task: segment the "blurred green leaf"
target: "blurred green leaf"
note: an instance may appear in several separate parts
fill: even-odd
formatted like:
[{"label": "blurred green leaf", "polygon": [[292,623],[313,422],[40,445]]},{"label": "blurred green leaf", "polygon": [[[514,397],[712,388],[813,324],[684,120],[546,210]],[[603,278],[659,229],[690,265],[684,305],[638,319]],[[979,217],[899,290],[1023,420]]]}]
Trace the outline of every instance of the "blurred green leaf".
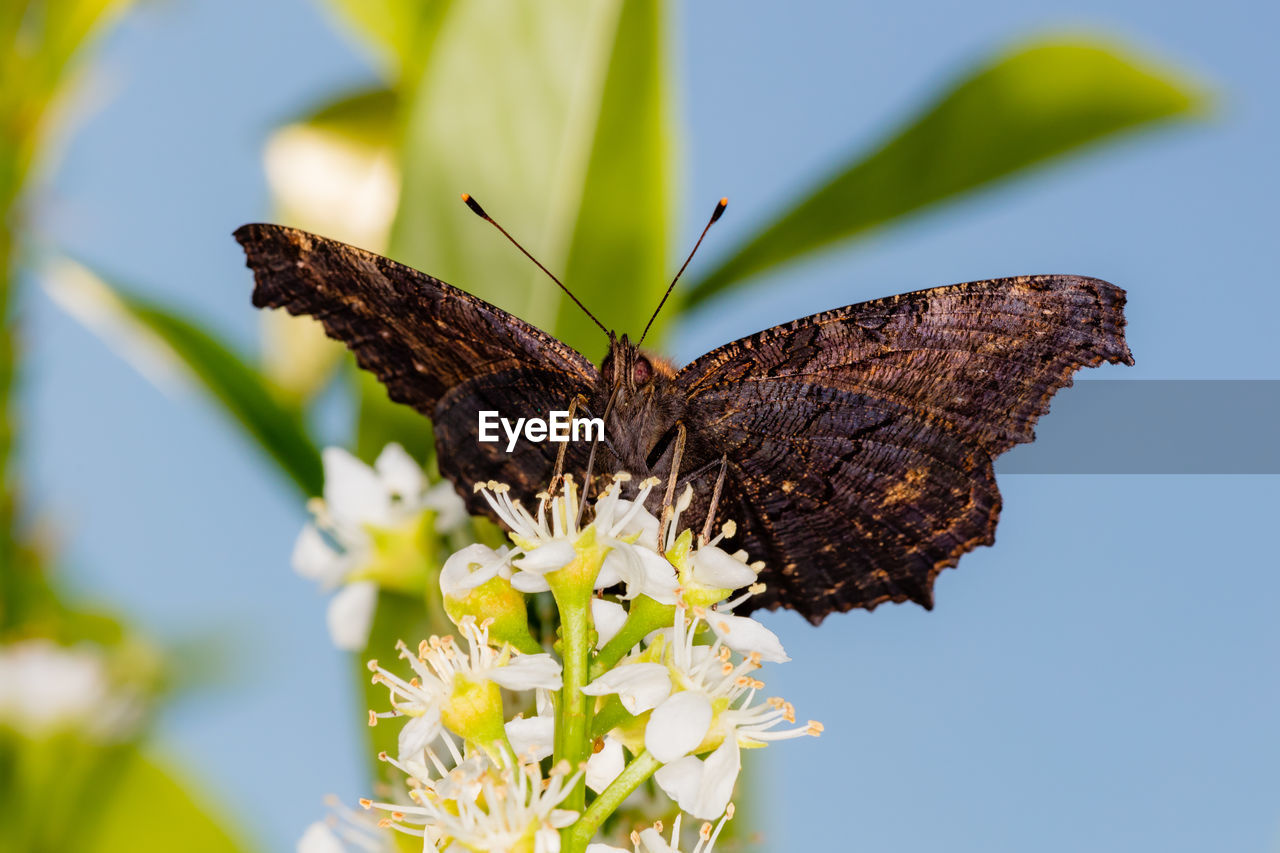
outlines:
[{"label": "blurred green leaf", "polygon": [[384,75],[389,82],[406,79],[415,79],[432,48],[432,42],[451,5],[453,0],[327,0],[329,6],[351,23],[360,31],[382,64]]},{"label": "blurred green leaf", "polygon": [[[606,77],[595,132],[563,279],[591,311],[610,329],[638,336],[659,300],[674,270],[668,267],[675,129],[671,115],[665,44],[665,4],[656,0],[631,0],[624,4]],[[593,358],[603,357],[605,343],[598,329],[572,301],[562,300],[554,331]],[[669,305],[655,323],[650,340],[659,340],[664,322],[675,314],[675,305]]]},{"label": "blurred green leaf", "polygon": [[224,828],[222,816],[215,817],[201,804],[189,781],[180,779],[146,757],[136,753],[118,763],[116,778],[99,789],[99,795],[105,798],[95,830],[77,849],[90,853],[134,853],[141,850],[164,850],[188,853],[235,853],[249,849]]},{"label": "blurred green leaf", "polygon": [[566,284],[608,324],[633,324],[656,303],[666,276],[665,235],[669,177],[671,127],[667,114],[661,3],[656,0],[560,0],[536,4],[479,0],[451,6],[417,88],[406,105],[402,199],[389,254],[480,296],[545,329],[560,332],[569,343],[596,357],[603,350],[604,336],[589,323],[570,319],[562,331],[556,324],[570,316],[570,307],[556,286],[457,199],[467,191],[552,271],[565,273]]},{"label": "blurred green leaf", "polygon": [[394,89],[384,86],[379,86],[342,95],[335,100],[329,101],[293,123],[301,124],[373,147],[391,145],[394,141],[399,105],[399,96]]},{"label": "blurred green leaf", "polygon": [[1194,113],[1204,100],[1190,85],[1170,73],[1106,47],[1085,43],[1042,43],[1019,48],[958,83],[869,156],[856,158],[843,166],[689,289],[688,303],[698,303],[741,280],[831,244],[863,235],[872,229],[1002,179],[1074,153],[1118,134]]},{"label": "blurred green leaf", "polygon": [[145,373],[154,370],[154,361],[175,357],[213,398],[233,417],[307,497],[321,494],[323,478],[320,454],[306,430],[299,412],[280,403],[263,376],[211,332],[170,308],[110,285],[83,269],[71,264],[49,278],[49,292],[66,310],[125,351],[146,359],[139,367]]}]

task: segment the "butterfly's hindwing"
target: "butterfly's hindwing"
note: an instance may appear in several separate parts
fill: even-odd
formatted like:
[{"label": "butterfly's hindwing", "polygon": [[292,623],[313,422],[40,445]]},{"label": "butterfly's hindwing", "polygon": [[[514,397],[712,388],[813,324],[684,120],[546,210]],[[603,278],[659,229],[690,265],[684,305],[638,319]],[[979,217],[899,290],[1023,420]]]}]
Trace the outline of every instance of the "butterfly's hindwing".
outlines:
[{"label": "butterfly's hindwing", "polygon": [[685,367],[677,378],[692,416],[690,466],[726,452],[755,521],[744,524],[740,545],[767,562],[766,591],[747,606],[791,606],[816,623],[829,612],[910,599],[930,607],[934,577],[971,548],[992,542],[1001,503],[991,467],[992,458],[1015,444],[1032,440],[1034,423],[1077,368],[1108,362],[1133,363],[1123,337],[1123,291],[1099,280],[1065,275],[983,281],[925,290],[821,313],[770,329],[719,348]]}]

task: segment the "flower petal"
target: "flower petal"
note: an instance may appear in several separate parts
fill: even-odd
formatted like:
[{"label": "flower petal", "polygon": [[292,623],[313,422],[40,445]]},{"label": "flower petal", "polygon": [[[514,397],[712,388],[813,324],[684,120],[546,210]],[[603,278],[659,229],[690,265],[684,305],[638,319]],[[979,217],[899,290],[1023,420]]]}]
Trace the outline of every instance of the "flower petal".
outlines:
[{"label": "flower petal", "polygon": [[536,716],[527,718],[516,718],[506,723],[505,728],[508,739],[518,759],[528,762],[537,762],[552,755],[554,746],[554,721],[553,717]]},{"label": "flower petal", "polygon": [[517,571],[511,578],[512,586],[520,592],[529,593],[547,592],[551,589],[544,576],[535,572]]},{"label": "flower petal", "polygon": [[677,803],[681,810],[685,809],[685,804],[693,802],[696,798],[703,774],[703,761],[693,756],[684,756],[659,768],[655,775],[655,780],[668,796]]},{"label": "flower petal", "polygon": [[523,571],[543,574],[563,568],[575,559],[577,553],[572,544],[565,540],[554,540],[536,548],[514,562]]},{"label": "flower petal", "polygon": [[415,757],[439,737],[441,732],[441,719],[438,706],[433,704],[427,708],[421,716],[412,717],[401,729],[398,736],[398,750],[400,761]]},{"label": "flower petal", "polygon": [[703,769],[696,800],[687,806],[682,803],[680,807],[701,820],[715,820],[724,813],[732,797],[735,784],[741,768],[740,751],[735,737],[728,737],[703,763]]},{"label": "flower petal", "polygon": [[621,742],[612,737],[605,736],[603,748],[588,759],[585,772],[586,785],[594,792],[600,793],[619,776],[625,767],[625,759]]},{"label": "flower petal", "polygon": [[696,747],[705,737],[713,718],[712,706],[708,698],[700,692],[691,690],[677,693],[664,701],[654,709],[645,730],[645,746],[655,758],[665,763],[674,761]]},{"label": "flower petal", "polygon": [[448,533],[462,526],[468,518],[468,514],[465,502],[458,495],[452,483],[447,480],[430,487],[423,496],[421,503],[423,507],[436,512],[435,528],[438,533]]},{"label": "flower petal", "polygon": [[657,551],[660,520],[641,505],[637,506],[633,501],[619,498],[613,516],[622,522],[621,526],[616,525],[611,532],[616,538],[627,538],[637,533],[641,534],[635,544]]},{"label": "flower petal", "polygon": [[451,555],[445,562],[440,572],[440,583],[442,592],[446,598],[454,598],[464,596],[472,589],[495,577],[504,564],[501,553],[481,544],[472,544]]},{"label": "flower petal", "polygon": [[591,603],[593,620],[598,636],[596,648],[600,649],[612,639],[621,629],[627,618],[627,611],[620,605],[614,602],[598,598],[593,598]]},{"label": "flower petal", "polygon": [[296,853],[346,853],[347,849],[330,826],[324,822],[315,822],[308,826],[296,844]]},{"label": "flower petal", "polygon": [[[652,827],[641,830],[639,837],[639,850],[643,853],[680,853],[679,849],[668,844],[666,840],[662,838],[658,830]],[[673,840],[679,841],[673,835]]]},{"label": "flower petal", "polygon": [[760,655],[761,660],[771,662],[785,662],[790,660],[776,634],[754,619],[716,611],[708,610],[705,616],[706,621],[724,645],[737,652],[744,654],[756,653]]},{"label": "flower petal", "polygon": [[493,668],[487,672],[488,678],[506,689],[517,691],[539,688],[551,690],[558,690],[562,687],[561,664],[548,653],[520,655],[504,666]]},{"label": "flower petal", "polygon": [[733,590],[748,586],[756,582],[758,575],[748,566],[718,547],[712,546],[704,546],[693,553],[692,558],[694,580],[701,585],[713,588]]},{"label": "flower petal", "polygon": [[333,547],[315,525],[308,523],[303,528],[296,540],[291,556],[291,566],[296,573],[305,578],[319,582],[323,587],[330,588],[339,584],[351,570],[356,562],[350,554],[345,554]]},{"label": "flower petal", "polygon": [[377,583],[369,581],[362,581],[346,585],[333,596],[329,603],[326,615],[326,622],[331,639],[337,648],[348,651],[361,651],[366,647],[375,610],[378,591]]},{"label": "flower petal", "polygon": [[327,510],[338,526],[356,528],[365,524],[389,527],[393,522],[389,492],[375,471],[343,448],[329,447],[322,452],[324,475],[324,501]]},{"label": "flower petal", "polygon": [[398,497],[405,506],[416,510],[427,483],[422,469],[418,462],[398,443],[390,443],[381,451],[374,464],[374,469],[382,481],[384,487],[389,493]]},{"label": "flower petal", "polygon": [[625,709],[632,714],[639,714],[655,708],[670,696],[672,686],[667,666],[656,663],[635,663],[620,665],[605,673],[582,689],[584,694],[597,696],[616,693]]}]

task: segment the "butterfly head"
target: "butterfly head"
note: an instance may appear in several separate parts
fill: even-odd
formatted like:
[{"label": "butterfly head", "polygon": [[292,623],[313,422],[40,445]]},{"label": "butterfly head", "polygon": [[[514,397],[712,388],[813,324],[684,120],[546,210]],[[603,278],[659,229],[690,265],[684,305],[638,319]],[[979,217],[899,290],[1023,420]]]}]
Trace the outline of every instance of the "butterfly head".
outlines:
[{"label": "butterfly head", "polygon": [[600,371],[604,384],[611,389],[617,387],[624,392],[642,391],[653,385],[656,380],[668,380],[675,376],[674,367],[665,359],[641,350],[625,334],[620,338],[611,336],[610,351],[601,364]]}]

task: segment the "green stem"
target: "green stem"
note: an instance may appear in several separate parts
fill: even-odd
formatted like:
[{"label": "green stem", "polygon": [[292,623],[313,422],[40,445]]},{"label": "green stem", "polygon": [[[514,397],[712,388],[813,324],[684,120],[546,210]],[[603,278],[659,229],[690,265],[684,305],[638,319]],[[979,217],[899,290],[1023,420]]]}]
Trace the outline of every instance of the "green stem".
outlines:
[{"label": "green stem", "polygon": [[593,680],[608,671],[645,637],[652,631],[672,624],[674,615],[674,606],[661,604],[648,596],[641,595],[632,601],[627,618],[619,632],[598,653],[591,667],[590,678]]},{"label": "green stem", "polygon": [[[582,692],[589,681],[589,655],[591,648],[590,585],[571,584],[552,585],[560,615],[563,671],[563,684],[558,712],[554,761],[567,760],[574,771],[582,767],[590,756],[591,743],[589,736],[593,699]],[[581,811],[585,804],[585,781],[580,778],[565,801],[564,808]]]},{"label": "green stem", "polygon": [[661,767],[662,763],[645,750],[630,763],[622,772],[591,804],[576,822],[562,831],[562,853],[583,853],[598,829],[611,814],[615,812],[625,799]]},{"label": "green stem", "polygon": [[[13,292],[16,275],[11,231],[12,221],[16,214],[7,202],[0,202],[0,565],[16,570],[19,561],[20,541],[18,501],[18,486],[14,469],[16,436],[16,392],[17,356],[16,323],[12,315]],[[15,602],[14,590],[5,589],[4,601]],[[6,621],[5,607],[0,606],[0,624]],[[16,582],[15,572],[7,574],[6,583]]]}]

